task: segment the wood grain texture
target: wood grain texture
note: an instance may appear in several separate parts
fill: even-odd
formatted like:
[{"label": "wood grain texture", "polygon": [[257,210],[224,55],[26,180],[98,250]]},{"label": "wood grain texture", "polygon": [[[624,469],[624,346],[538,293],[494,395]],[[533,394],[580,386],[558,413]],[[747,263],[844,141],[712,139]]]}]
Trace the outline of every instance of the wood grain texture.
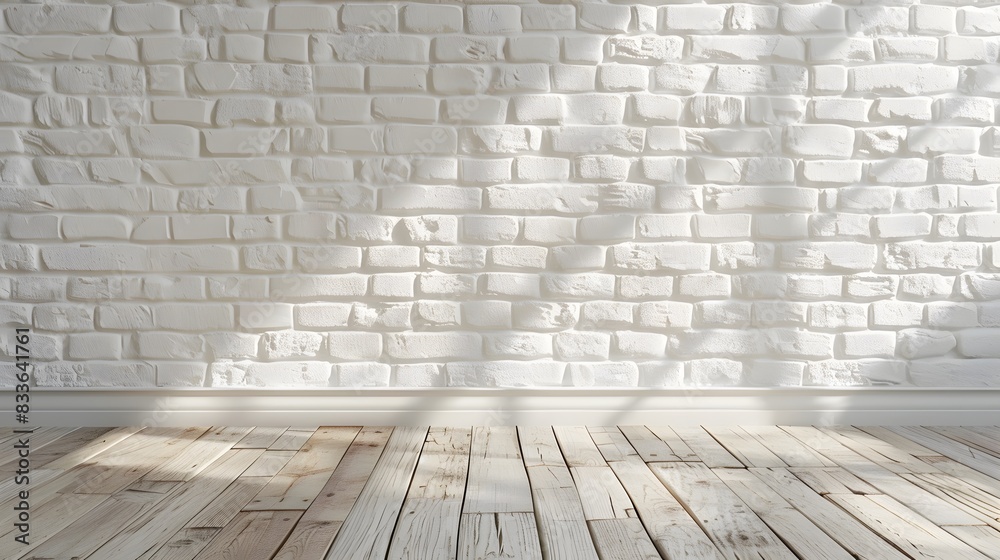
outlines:
[{"label": "wood grain texture", "polygon": [[705,465],[697,463],[651,463],[650,467],[654,473],[696,519],[699,524],[712,539],[726,558],[733,559],[752,558],[756,555],[775,560],[797,560],[797,558],[762,520]]},{"label": "wood grain texture", "polygon": [[535,466],[527,468],[532,493],[543,555],[546,560],[599,560],[588,529],[578,490],[567,467],[563,466]]},{"label": "wood grain texture", "polygon": [[798,557],[820,560],[851,560],[855,557],[844,549],[799,511],[794,508],[777,493],[750,472],[743,469],[715,469],[711,471],[776,534]]},{"label": "wood grain texture", "polygon": [[324,558],[363,489],[386,445],[394,428],[388,427],[365,427],[358,434],[324,487],[304,513],[299,522],[275,556],[275,560],[309,559]]},{"label": "wood grain texture", "polygon": [[399,516],[387,559],[392,560],[453,560],[457,553],[457,538],[468,472],[468,460],[471,447],[472,431],[466,428],[431,428],[426,437],[409,490]]},{"label": "wood grain texture", "polygon": [[590,521],[589,525],[600,560],[660,560],[661,557],[642,524],[638,518],[622,518],[620,519],[605,519]]},{"label": "wood grain texture", "polygon": [[270,560],[302,514],[300,511],[242,511],[229,524],[216,535],[205,549],[194,560]]},{"label": "wood grain texture", "polygon": [[192,518],[206,508],[243,472],[260,456],[261,450],[230,450],[194,479],[181,484],[148,512],[136,518],[88,558],[95,560],[119,560],[123,558],[148,559]]},{"label": "wood grain texture", "polygon": [[428,428],[398,427],[393,430],[384,451],[346,519],[326,558],[330,560],[342,559],[363,560],[381,560],[386,557],[391,541],[392,534],[415,469]]},{"label": "wood grain texture", "polygon": [[37,431],[41,467],[33,471],[31,546],[13,541],[13,500],[0,513],[0,557],[21,560],[332,560],[651,560],[660,559],[849,560],[1000,560],[1000,480],[990,475],[1000,467],[1000,429],[993,427],[680,427],[652,426],[424,428],[391,427],[42,429]]},{"label": "wood grain texture", "polygon": [[360,431],[360,427],[324,427],[314,432],[312,436],[244,509],[249,510],[306,510],[320,492],[354,439]]},{"label": "wood grain texture", "polygon": [[786,431],[832,460],[845,469],[885,494],[893,497],[932,521],[941,525],[976,525],[978,521],[967,513],[897,475],[888,469],[864,458],[816,428],[808,427],[783,427]]},{"label": "wood grain texture", "polygon": [[706,466],[713,468],[722,467],[740,468],[745,466],[702,428],[695,426],[675,426],[673,430],[692,450]]},{"label": "wood grain texture", "polygon": [[892,543],[909,556],[917,560],[989,560],[984,555],[890,497],[885,495],[863,496],[839,494],[828,496],[834,502],[860,520],[873,531]]},{"label": "wood grain texture", "polygon": [[535,520],[533,513],[468,513],[461,516],[459,537],[458,560],[543,560]]},{"label": "wood grain texture", "polygon": [[884,540],[871,532],[859,521],[819,494],[786,469],[750,469],[751,473],[763,482],[806,517],[823,530],[842,547],[860,560],[907,560],[905,556]]},{"label": "wood grain texture", "polygon": [[521,454],[516,430],[512,427],[476,427],[473,431],[469,469],[469,475],[464,509],[465,513],[510,513],[533,512],[533,507],[529,482]]},{"label": "wood grain texture", "polygon": [[657,549],[666,558],[694,558],[720,560],[724,558],[719,550],[698,524],[645,464],[632,461],[610,462],[611,467],[626,490],[646,530]]}]

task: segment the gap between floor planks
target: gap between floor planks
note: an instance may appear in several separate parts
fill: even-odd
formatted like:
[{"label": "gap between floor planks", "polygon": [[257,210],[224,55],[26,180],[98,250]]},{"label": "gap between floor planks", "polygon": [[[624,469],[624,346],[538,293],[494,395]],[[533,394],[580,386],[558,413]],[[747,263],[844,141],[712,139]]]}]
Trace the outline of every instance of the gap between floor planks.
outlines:
[{"label": "gap between floor planks", "polygon": [[[1000,560],[1000,429],[993,427],[799,427],[787,426],[687,427],[647,426],[444,428],[362,427],[267,428],[44,428],[33,438],[32,539],[27,547],[13,541],[13,485],[1,480],[0,557],[25,560],[88,559],[200,560],[234,558],[245,560],[465,560],[469,559],[564,560],[746,559]],[[0,469],[10,478],[16,464],[8,460]],[[0,441],[12,446],[13,434],[0,430]]]}]

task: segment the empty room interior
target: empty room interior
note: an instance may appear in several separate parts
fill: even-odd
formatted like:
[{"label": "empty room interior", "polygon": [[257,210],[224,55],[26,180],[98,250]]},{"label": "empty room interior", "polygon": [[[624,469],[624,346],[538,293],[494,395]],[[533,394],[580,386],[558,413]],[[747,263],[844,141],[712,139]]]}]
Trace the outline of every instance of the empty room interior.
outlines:
[{"label": "empty room interior", "polygon": [[1000,0],[3,0],[0,16],[0,558],[14,560],[1000,560]]}]

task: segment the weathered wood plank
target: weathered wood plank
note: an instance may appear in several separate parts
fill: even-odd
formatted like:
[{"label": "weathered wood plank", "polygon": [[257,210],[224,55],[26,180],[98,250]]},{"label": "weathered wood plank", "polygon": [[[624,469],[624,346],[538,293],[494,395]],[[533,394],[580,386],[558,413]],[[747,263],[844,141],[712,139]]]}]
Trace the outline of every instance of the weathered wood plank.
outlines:
[{"label": "weathered wood plank", "polygon": [[324,558],[363,489],[385,447],[393,428],[389,427],[366,427],[361,430],[321,491],[303,515],[282,547],[275,556],[274,560],[307,560]]},{"label": "weathered wood plank", "polygon": [[686,558],[707,560],[711,559],[718,560],[724,558],[717,547],[671,493],[644,463],[633,461],[622,461],[609,464],[626,490],[647,532],[657,549],[664,558]]},{"label": "weathered wood plank", "polygon": [[564,426],[554,426],[553,429],[567,465],[571,467],[596,466],[606,466],[606,461],[594,442],[586,427]]},{"label": "weathered wood plank", "polygon": [[209,505],[189,521],[151,556],[149,560],[191,560],[200,554],[205,547],[230,523],[234,520],[241,510],[267,483],[270,477],[248,476],[249,469],[228,487]]},{"label": "weathered wood plank", "polygon": [[266,449],[275,444],[280,437],[288,428],[274,427],[255,427],[253,430],[232,447],[235,449],[258,448]]},{"label": "weathered wood plank", "polygon": [[895,473],[928,472],[936,472],[937,469],[904,451],[869,434],[851,427],[825,427],[819,429],[824,433],[861,456]]},{"label": "weathered wood plank", "polygon": [[671,429],[687,444],[704,464],[712,468],[726,467],[741,468],[745,466],[731,454],[700,426],[676,426]]},{"label": "weathered wood plank", "polygon": [[255,560],[270,560],[302,514],[300,511],[243,511],[219,533],[194,560],[221,560],[226,559]]},{"label": "weathered wood plank", "polygon": [[954,536],[987,556],[993,560],[1000,560],[1000,533],[994,528],[986,526],[948,526],[942,528]]},{"label": "weathered wood plank", "polygon": [[857,426],[857,428],[866,433],[875,437],[896,448],[919,458],[935,456],[940,457],[940,453],[920,445],[912,440],[895,432],[888,428],[880,426]]},{"label": "weathered wood plank", "polygon": [[804,515],[793,507],[776,492],[769,487],[752,473],[743,469],[716,469],[712,472],[775,533],[795,553],[801,558],[820,560],[854,560],[854,556],[845,550]]},{"label": "weathered wood plank", "polygon": [[388,552],[393,529],[396,523],[419,457],[420,451],[428,433],[427,428],[395,427],[385,449],[336,538],[326,558],[330,560],[350,559],[355,560],[383,560]]},{"label": "weathered wood plank", "polygon": [[590,520],[613,519],[636,517],[637,514],[630,498],[612,469],[606,465],[599,467],[572,467],[570,471],[576,484],[583,508],[585,519]]},{"label": "weathered wood plank", "polygon": [[527,512],[508,513],[463,513],[460,524],[458,560],[543,560],[534,515]]},{"label": "weathered wood plank", "polygon": [[533,497],[543,556],[547,560],[599,560],[585,518],[577,488],[567,467],[563,466],[534,466],[527,469]]},{"label": "weathered wood plank", "polygon": [[965,465],[995,479],[1000,479],[1000,464],[992,457],[982,453],[974,452],[970,447],[932,430],[920,427],[912,427],[895,426],[889,427],[892,431],[957,462]]},{"label": "weathered wood plank", "polygon": [[857,520],[821,496],[786,469],[756,469],[750,469],[751,473],[767,485],[791,505],[808,518],[859,560],[908,560],[898,550],[870,531]]},{"label": "weathered wood plank", "polygon": [[143,477],[145,480],[162,481],[189,481],[210,464],[232,448],[239,441],[250,432],[252,428],[240,427],[235,428],[225,427],[214,427],[173,456],[163,462]]},{"label": "weathered wood plank", "polygon": [[[278,474],[296,454],[296,451],[277,451],[265,450],[253,465],[250,466],[244,476],[272,477]],[[250,449],[260,449],[257,447],[250,447]]]},{"label": "weathered wood plank", "polygon": [[740,426],[743,430],[759,442],[790,467],[812,467],[837,466],[834,462],[807,446],[776,426]]},{"label": "weathered wood plank", "polygon": [[604,460],[608,462],[617,461],[637,461],[641,463],[642,459],[619,429],[615,426],[609,426],[607,427],[589,427],[588,430],[594,442],[597,446]]},{"label": "weathered wood plank", "polygon": [[682,505],[696,516],[700,525],[711,538],[725,557],[734,560],[757,556],[777,560],[798,560],[795,554],[791,552],[762,520],[719,479],[711,469],[699,463],[651,463],[650,468]]},{"label": "weathered wood plank", "polygon": [[389,550],[388,560],[454,560],[457,553],[457,539],[467,476],[472,434],[469,428],[431,428],[423,445],[413,478],[399,517]]},{"label": "weathered wood plank", "polygon": [[788,466],[783,461],[749,433],[738,427],[705,426],[704,428],[743,465],[747,467],[778,468]]},{"label": "weathered wood plank", "polygon": [[589,525],[599,556],[600,560],[662,560],[640,520],[636,518],[622,518],[620,519],[604,519],[589,521]]},{"label": "weathered wood plank", "polygon": [[476,427],[473,432],[468,481],[464,509],[464,513],[501,513],[533,512],[533,508],[529,481],[521,457],[517,435],[514,427]]},{"label": "weathered wood plank", "polygon": [[858,519],[873,531],[892,543],[906,554],[917,560],[989,560],[988,558],[887,495],[864,496],[840,494],[832,494],[827,497]]},{"label": "weathered wood plank", "polygon": [[560,449],[551,426],[518,426],[517,430],[525,467],[544,466],[567,466]]},{"label": "weathered wood plank", "polygon": [[322,489],[354,439],[360,431],[360,427],[323,427],[316,431],[302,447],[248,505],[243,508],[247,511],[278,510],[306,510]]},{"label": "weathered wood plank", "polygon": [[87,558],[91,560],[120,560],[124,558],[145,560],[149,558],[192,518],[207,507],[258,458],[263,450],[231,450],[191,481],[182,483],[151,510],[137,518]]},{"label": "weathered wood plank", "polygon": [[631,426],[619,426],[619,429],[644,462],[661,461],[682,461],[681,457],[674,453],[670,446],[667,443],[644,426],[637,425]]},{"label": "weathered wood plank", "polygon": [[672,454],[676,456],[683,461],[701,461],[700,457],[696,454],[672,428],[665,426],[648,425],[647,428],[662,441],[668,445]]},{"label": "weathered wood plank", "polygon": [[783,427],[783,429],[837,463],[845,469],[873,486],[883,493],[893,497],[932,521],[940,525],[973,525],[979,523],[976,519],[962,510],[891,472],[887,469],[864,458],[817,429],[810,427]]},{"label": "weathered wood plank", "polygon": [[[74,509],[81,503],[91,503],[95,497],[100,499],[99,505],[91,508],[63,529],[42,542],[26,557],[32,560],[51,560],[86,557],[109,540],[135,518],[149,511],[166,498],[166,493],[138,491],[126,489],[110,497],[88,494],[66,496],[66,500],[71,504],[67,508]],[[3,556],[10,559],[16,556]]]},{"label": "weathered wood plank", "polygon": [[180,452],[206,432],[208,428],[148,428],[131,436],[96,457],[90,462],[70,472],[71,479],[58,490],[62,493],[79,493],[108,494],[115,493],[143,477],[152,470]]},{"label": "weathered wood plank", "polygon": [[[985,491],[967,482],[949,474],[939,472],[930,473],[901,474],[902,477],[964,510],[974,517],[995,528],[1000,529],[1000,497]],[[994,490],[999,495],[1000,491]]]},{"label": "weathered wood plank", "polygon": [[292,428],[283,432],[267,449],[277,451],[298,451],[310,439],[317,429]]}]

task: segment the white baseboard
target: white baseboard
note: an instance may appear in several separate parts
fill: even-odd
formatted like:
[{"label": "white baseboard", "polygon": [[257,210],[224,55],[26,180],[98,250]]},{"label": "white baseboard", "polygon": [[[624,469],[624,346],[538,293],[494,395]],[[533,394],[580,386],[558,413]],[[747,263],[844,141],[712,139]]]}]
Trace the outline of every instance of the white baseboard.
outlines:
[{"label": "white baseboard", "polygon": [[[1000,425],[1000,389],[864,388],[626,389],[470,389],[466,388],[398,389],[393,388],[347,389],[89,389],[33,389],[29,424],[33,426],[100,426],[149,425],[172,426],[213,425],[295,426],[342,425],[513,425],[734,424],[753,425],[794,424],[826,425],[845,424],[918,425]],[[14,425],[13,393],[0,391],[1,425]]]}]

